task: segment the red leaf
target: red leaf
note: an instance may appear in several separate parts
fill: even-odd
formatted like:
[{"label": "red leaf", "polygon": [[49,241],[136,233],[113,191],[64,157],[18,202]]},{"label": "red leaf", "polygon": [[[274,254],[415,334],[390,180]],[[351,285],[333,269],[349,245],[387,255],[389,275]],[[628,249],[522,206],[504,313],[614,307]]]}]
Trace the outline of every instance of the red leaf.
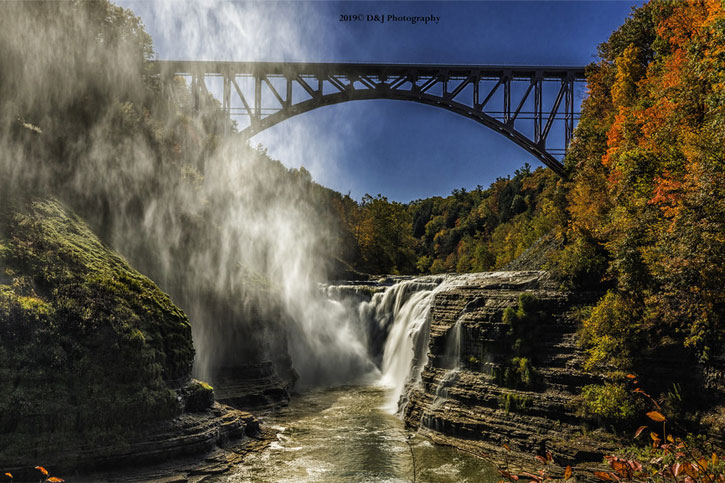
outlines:
[{"label": "red leaf", "polygon": [[647,428],[647,426],[640,426],[636,431],[634,435],[634,438],[636,438],[641,434],[643,430]]},{"label": "red leaf", "polygon": [[519,479],[517,475],[512,474],[504,470],[498,469],[500,470],[498,470],[501,475],[508,479],[516,481]]},{"label": "red leaf", "polygon": [[522,474],[526,476],[531,478],[531,482],[532,481],[535,483],[541,483],[542,481],[543,480],[539,477],[533,474],[526,472],[522,472]]}]

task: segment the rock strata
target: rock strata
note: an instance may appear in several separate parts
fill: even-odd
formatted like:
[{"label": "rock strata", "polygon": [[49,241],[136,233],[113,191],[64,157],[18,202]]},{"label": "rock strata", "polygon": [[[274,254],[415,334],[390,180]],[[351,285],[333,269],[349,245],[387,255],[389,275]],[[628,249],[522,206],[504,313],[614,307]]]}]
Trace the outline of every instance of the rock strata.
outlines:
[{"label": "rock strata", "polygon": [[[595,466],[601,463],[604,454],[618,443],[611,434],[585,431],[572,403],[581,386],[599,381],[580,369],[584,355],[576,344],[575,323],[566,313],[573,301],[558,290],[543,272],[498,272],[437,294],[432,304],[429,317],[430,331],[427,360],[421,374],[421,382],[410,387],[402,409],[407,427],[419,430],[438,443],[451,444],[508,465],[520,465],[530,470],[539,465],[535,457],[549,451],[560,469],[568,465]],[[505,384],[501,376],[510,364],[513,351],[509,325],[504,322],[504,310],[518,308],[521,294],[533,295],[539,317],[529,340],[523,334],[537,380],[529,384]],[[450,341],[457,322],[460,326],[459,361],[450,361]]]},{"label": "rock strata", "polygon": [[281,369],[271,361],[258,362],[218,369],[211,377],[215,388],[216,401],[238,408],[257,411],[263,411],[278,408],[287,404],[290,398],[290,391],[296,379],[290,364]]},{"label": "rock strata", "polygon": [[[250,414],[215,402],[212,407],[203,412],[185,413],[171,420],[153,423],[121,439],[109,438],[104,442],[91,446],[81,440],[67,444],[63,451],[52,455],[52,461],[42,460],[40,455],[34,456],[29,448],[27,461],[2,469],[12,473],[18,481],[38,476],[33,467],[41,464],[55,475],[84,474],[101,470],[124,469],[124,476],[129,477],[125,469],[136,468],[142,465],[152,465],[171,460],[169,466],[178,464],[172,460],[192,456],[198,468],[205,454],[212,454],[231,443],[239,447],[251,439],[259,439],[261,435],[258,420]],[[228,470],[227,466],[217,462],[217,471]]]}]

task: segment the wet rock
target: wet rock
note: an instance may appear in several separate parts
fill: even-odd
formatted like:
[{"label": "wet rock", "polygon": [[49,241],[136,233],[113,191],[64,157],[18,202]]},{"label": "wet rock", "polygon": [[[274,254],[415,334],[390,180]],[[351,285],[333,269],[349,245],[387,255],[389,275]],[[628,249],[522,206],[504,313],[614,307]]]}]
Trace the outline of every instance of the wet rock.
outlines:
[{"label": "wet rock", "polygon": [[[212,407],[203,412],[185,413],[169,421],[159,421],[120,439],[107,438],[104,444],[89,445],[81,440],[70,443],[61,451],[53,455],[51,460],[30,460],[2,469],[13,473],[18,481],[38,476],[33,466],[42,465],[54,475],[87,474],[97,471],[112,471],[101,480],[89,477],[88,481],[110,481],[113,470],[124,469],[123,478],[132,478],[127,470],[149,466],[143,470],[152,473],[161,469],[182,466],[178,459],[190,457],[198,469],[209,466],[208,455],[219,454],[219,450],[224,447],[241,448],[249,441],[261,438],[259,422],[253,415],[215,402]],[[228,470],[233,463],[226,464],[216,461],[214,465],[219,466],[218,471]],[[171,478],[174,482],[173,475],[166,474],[163,478]],[[216,472],[207,467],[206,474]],[[198,461],[207,461],[200,465]],[[161,462],[167,462],[155,468]]]},{"label": "wet rock", "polygon": [[[422,384],[412,385],[402,408],[406,426],[419,430],[436,442],[457,446],[511,467],[519,465],[530,470],[541,466],[534,457],[550,450],[558,467],[551,474],[555,475],[567,465],[598,466],[607,452],[613,450],[620,441],[613,435],[598,431],[589,433],[571,403],[582,387],[599,381],[581,369],[584,355],[576,343],[576,323],[566,312],[575,301],[570,294],[561,293],[543,271],[496,272],[435,295],[430,312],[430,337],[427,363],[421,374]],[[512,357],[510,326],[503,321],[506,308],[516,309],[522,294],[532,295],[539,315],[528,352],[537,376],[536,383],[516,385],[502,383],[500,375]],[[445,356],[448,333],[458,320],[461,325],[459,367],[454,378],[450,377],[451,362]],[[445,398],[441,398],[441,385],[446,384]],[[504,449],[505,443],[512,451]]]}]

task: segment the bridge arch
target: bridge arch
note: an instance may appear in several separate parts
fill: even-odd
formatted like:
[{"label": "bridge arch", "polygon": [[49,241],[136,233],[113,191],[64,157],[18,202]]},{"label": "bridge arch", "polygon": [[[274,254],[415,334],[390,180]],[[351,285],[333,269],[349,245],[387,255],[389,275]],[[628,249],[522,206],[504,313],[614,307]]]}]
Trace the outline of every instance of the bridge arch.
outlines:
[{"label": "bridge arch", "polygon": [[[222,107],[229,116],[235,115],[232,100],[233,90],[241,104],[236,113],[249,116],[250,125],[239,133],[248,138],[291,117],[322,107],[357,100],[387,99],[411,101],[444,109],[475,121],[497,132],[524,149],[558,174],[564,176],[563,164],[547,148],[547,140],[555,120],[564,120],[564,151],[568,146],[575,125],[574,82],[584,81],[584,68],[574,67],[453,66],[433,65],[266,63],[155,61],[155,67],[164,80],[179,75],[191,76],[191,91],[194,109],[199,109],[211,96],[204,80],[209,76],[222,77]],[[533,121],[533,133],[529,136],[517,128],[516,122],[524,117]],[[555,83],[558,88],[548,103],[544,103],[545,83]],[[272,109],[262,107],[263,90],[277,102]],[[239,77],[251,78],[255,81],[243,89],[237,81]],[[501,93],[497,110],[491,110],[492,100],[497,91]],[[533,97],[533,110],[522,111],[529,97]],[[292,90],[296,87],[307,98],[296,100]],[[517,93],[511,86],[516,83],[521,87]],[[551,105],[545,111],[544,104]]]}]

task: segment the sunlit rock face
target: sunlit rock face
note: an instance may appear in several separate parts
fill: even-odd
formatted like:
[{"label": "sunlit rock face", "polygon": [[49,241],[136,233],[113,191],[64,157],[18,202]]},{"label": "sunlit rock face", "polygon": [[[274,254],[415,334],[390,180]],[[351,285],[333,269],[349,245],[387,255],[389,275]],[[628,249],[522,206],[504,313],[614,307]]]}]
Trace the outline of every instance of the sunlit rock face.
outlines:
[{"label": "sunlit rock face", "polygon": [[[578,432],[580,421],[570,403],[578,388],[593,381],[580,368],[581,355],[575,341],[575,324],[564,316],[568,303],[567,297],[558,291],[542,272],[500,272],[489,274],[437,294],[430,307],[430,331],[427,363],[422,371],[420,384],[409,386],[407,402],[402,409],[407,424],[442,440],[448,438],[486,453],[499,451],[503,443],[529,458],[544,446],[563,461],[579,459],[595,445],[578,438],[579,450],[571,444],[572,436]],[[523,333],[511,335],[513,325],[504,318],[505,309],[519,310],[522,293],[531,299],[529,311],[538,314]],[[529,360],[526,373],[519,373],[511,361],[515,357]],[[455,352],[449,346],[456,341],[459,346]],[[593,453],[591,457],[598,461],[600,457]],[[459,368],[453,374],[451,367]]]},{"label": "sunlit rock face", "polygon": [[513,271],[427,277],[401,281],[380,290],[357,308],[371,341],[380,330],[385,333],[380,359],[381,383],[392,388],[387,409],[403,417],[407,426],[420,431],[437,441],[466,448],[481,454],[496,455],[505,443],[513,449],[512,457],[525,461],[544,450],[550,450],[561,463],[598,462],[614,440],[610,434],[597,441],[580,436],[582,420],[571,402],[583,386],[598,380],[581,369],[583,354],[576,342],[576,323],[567,313],[573,302],[582,302],[582,295],[563,294],[543,271]]}]

